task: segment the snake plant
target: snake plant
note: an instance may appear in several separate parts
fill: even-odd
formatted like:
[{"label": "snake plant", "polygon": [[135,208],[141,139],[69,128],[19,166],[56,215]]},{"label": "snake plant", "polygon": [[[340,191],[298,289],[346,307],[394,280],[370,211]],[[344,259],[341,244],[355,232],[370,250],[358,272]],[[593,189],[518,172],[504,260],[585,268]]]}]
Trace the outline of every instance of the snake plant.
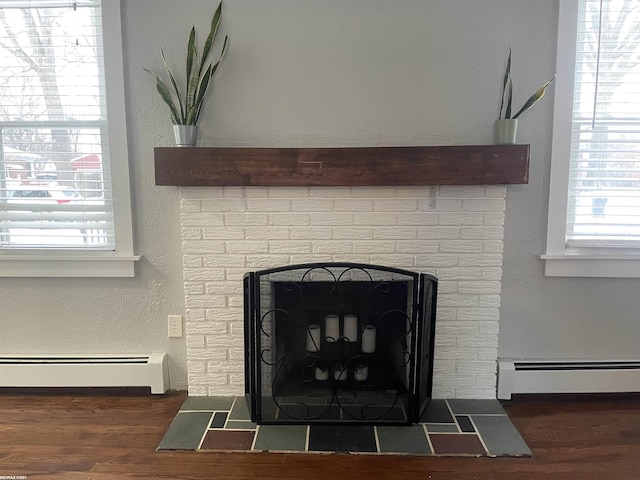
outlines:
[{"label": "snake plant", "polygon": [[[535,105],[539,101],[541,100],[550,84],[555,80],[555,76],[536,91],[513,116],[512,113],[512,108],[513,86],[511,75],[511,60],[512,54],[510,47],[507,63],[503,80],[501,100],[499,114],[499,119],[516,119]],[[505,103],[505,96],[506,98],[506,106]]]},{"label": "snake plant", "polygon": [[187,46],[185,88],[181,89],[165,57],[164,52],[161,48],[161,55],[171,88],[157,75],[148,69],[144,69],[156,79],[156,88],[162,99],[169,106],[171,122],[175,125],[197,125],[206,96],[208,88],[212,85],[214,76],[227,49],[229,37],[225,36],[220,56],[214,64],[213,59],[213,49],[222,17],[222,1],[218,6],[212,18],[210,29],[201,54],[200,54],[196,45],[196,30],[194,25],[190,33]]}]

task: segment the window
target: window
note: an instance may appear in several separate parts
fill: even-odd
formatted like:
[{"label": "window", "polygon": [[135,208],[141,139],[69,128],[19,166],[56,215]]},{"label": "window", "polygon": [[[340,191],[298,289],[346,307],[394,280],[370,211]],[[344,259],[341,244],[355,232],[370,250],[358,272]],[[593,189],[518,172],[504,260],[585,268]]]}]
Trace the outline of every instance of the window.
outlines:
[{"label": "window", "polygon": [[549,220],[545,271],[547,275],[572,276],[609,276],[640,277],[640,0],[561,0],[560,9],[556,94],[550,192]]},{"label": "window", "polygon": [[125,121],[119,0],[0,0],[0,276],[133,276],[133,253]]}]

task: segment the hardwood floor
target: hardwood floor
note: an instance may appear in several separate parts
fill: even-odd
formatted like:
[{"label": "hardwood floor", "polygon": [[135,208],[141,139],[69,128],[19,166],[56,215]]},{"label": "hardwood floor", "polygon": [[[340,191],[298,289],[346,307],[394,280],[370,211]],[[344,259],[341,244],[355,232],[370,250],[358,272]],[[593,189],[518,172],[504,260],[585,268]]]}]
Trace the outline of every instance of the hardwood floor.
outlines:
[{"label": "hardwood floor", "polygon": [[433,480],[443,479],[462,480],[567,480],[640,479],[640,394],[591,396],[522,396],[505,405],[505,409],[533,452],[533,458],[473,458],[251,453],[220,454],[208,452],[156,452],[155,449],[184,399],[183,392],[156,397],[133,389],[68,391],[0,389],[0,477],[24,476],[28,479],[112,480],[135,479],[287,479],[368,480],[372,479]]}]

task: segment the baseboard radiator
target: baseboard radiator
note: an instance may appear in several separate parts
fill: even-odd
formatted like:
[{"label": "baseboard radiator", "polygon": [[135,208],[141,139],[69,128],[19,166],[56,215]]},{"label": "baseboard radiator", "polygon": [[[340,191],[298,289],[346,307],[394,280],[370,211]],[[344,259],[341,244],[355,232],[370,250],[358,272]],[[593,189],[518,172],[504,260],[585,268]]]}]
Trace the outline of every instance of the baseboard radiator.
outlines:
[{"label": "baseboard radiator", "polygon": [[0,356],[0,387],[150,387],[153,394],[161,394],[167,392],[169,380],[166,354],[132,355],[14,355]]},{"label": "baseboard radiator", "polygon": [[498,363],[498,390],[497,395],[499,399],[510,399],[512,394],[525,393],[602,393],[625,392],[640,392],[640,360],[606,361],[559,361],[500,359]]}]

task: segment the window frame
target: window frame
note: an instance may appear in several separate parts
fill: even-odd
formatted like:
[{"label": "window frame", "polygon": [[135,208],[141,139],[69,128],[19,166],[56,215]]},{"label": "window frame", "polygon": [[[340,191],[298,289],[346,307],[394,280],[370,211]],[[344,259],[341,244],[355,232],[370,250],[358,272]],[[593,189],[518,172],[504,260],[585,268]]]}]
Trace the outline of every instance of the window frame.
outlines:
[{"label": "window frame", "polygon": [[567,224],[568,198],[570,164],[572,112],[574,92],[577,29],[579,0],[560,0],[559,5],[558,39],[557,50],[557,76],[555,89],[553,131],[549,188],[549,199],[546,250],[541,258],[544,262],[544,276],[572,277],[640,278],[640,244],[637,248],[569,247],[565,244]]},{"label": "window frame", "polygon": [[142,258],[134,253],[131,196],[130,188],[125,100],[122,33],[120,0],[102,0],[101,6],[103,30],[105,77],[107,97],[110,160],[112,179],[112,190],[114,215],[115,251],[94,251],[42,249],[13,249],[0,251],[0,277],[135,277],[135,263]]}]

